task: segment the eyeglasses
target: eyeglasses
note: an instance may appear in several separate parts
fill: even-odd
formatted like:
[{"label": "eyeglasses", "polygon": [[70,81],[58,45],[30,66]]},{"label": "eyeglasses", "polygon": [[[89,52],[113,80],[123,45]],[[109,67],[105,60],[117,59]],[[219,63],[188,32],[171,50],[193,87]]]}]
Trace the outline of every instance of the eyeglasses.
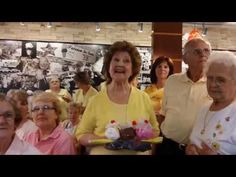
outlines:
[{"label": "eyeglasses", "polygon": [[59,83],[59,81],[50,81],[50,83]]},{"label": "eyeglasses", "polygon": [[13,112],[5,112],[1,114],[0,113],[0,117],[2,117],[7,121],[9,121],[14,120],[15,116]]},{"label": "eyeglasses", "polygon": [[33,107],[31,111],[35,113],[40,111],[41,110],[45,112],[52,110],[55,110],[55,107],[53,107],[46,105],[44,105],[40,107],[39,106],[35,106],[34,109]]},{"label": "eyeglasses", "polygon": [[208,82],[212,83],[213,81],[216,85],[220,86],[226,84],[228,82],[233,80],[234,79],[229,79],[222,77],[217,77],[207,76],[207,82]]},{"label": "eyeglasses", "polygon": [[203,49],[197,48],[193,50],[193,54],[198,56],[202,56],[200,55],[204,54],[208,56],[210,55],[210,49],[206,48]]}]

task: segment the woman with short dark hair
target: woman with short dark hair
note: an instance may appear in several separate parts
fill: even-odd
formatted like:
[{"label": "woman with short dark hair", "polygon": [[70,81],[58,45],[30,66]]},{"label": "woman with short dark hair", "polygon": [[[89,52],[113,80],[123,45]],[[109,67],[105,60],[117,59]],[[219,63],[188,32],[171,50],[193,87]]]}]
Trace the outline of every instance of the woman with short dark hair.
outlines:
[{"label": "woman with short dark hair", "polygon": [[74,80],[79,89],[75,91],[75,94],[73,96],[73,100],[76,104],[77,103],[81,104],[81,114],[83,114],[83,112],[85,109],[88,103],[89,99],[93,96],[97,94],[97,90],[91,86],[91,83],[89,75],[86,71],[82,71],[84,72],[79,72],[75,74]]}]

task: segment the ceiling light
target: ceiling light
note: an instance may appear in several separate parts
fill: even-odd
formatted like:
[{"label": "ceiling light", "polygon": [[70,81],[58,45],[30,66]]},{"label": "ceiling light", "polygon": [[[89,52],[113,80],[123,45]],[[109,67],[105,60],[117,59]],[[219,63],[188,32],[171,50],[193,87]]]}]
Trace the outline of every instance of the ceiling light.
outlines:
[{"label": "ceiling light", "polygon": [[96,31],[99,32],[101,30],[100,27],[99,23],[96,23]]},{"label": "ceiling light", "polygon": [[143,23],[138,23],[139,28],[138,32],[143,32]]},{"label": "ceiling light", "polygon": [[47,27],[47,28],[51,28],[52,27],[52,23],[50,22],[48,22]]},{"label": "ceiling light", "polygon": [[205,23],[203,23],[202,26],[202,36],[206,36],[207,34],[208,28],[205,27]]}]

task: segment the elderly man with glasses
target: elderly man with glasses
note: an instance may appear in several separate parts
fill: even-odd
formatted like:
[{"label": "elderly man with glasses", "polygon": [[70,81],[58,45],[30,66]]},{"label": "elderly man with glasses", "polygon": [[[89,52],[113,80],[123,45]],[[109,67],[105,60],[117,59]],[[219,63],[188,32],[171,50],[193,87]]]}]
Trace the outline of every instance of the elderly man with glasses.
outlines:
[{"label": "elderly man with glasses", "polygon": [[203,70],[204,66],[210,55],[211,51],[211,47],[210,43],[200,38],[194,38],[186,43],[184,47],[183,60],[188,66],[187,72],[175,74],[170,76],[167,80],[165,87],[164,95],[162,104],[162,108],[160,112],[164,120],[161,125],[161,130],[163,138],[163,142],[157,147],[156,152],[157,155],[185,155],[185,146],[189,141],[189,137],[192,130],[193,126],[197,113],[202,105],[209,102],[211,99],[208,95],[206,87],[206,78],[203,77]]}]

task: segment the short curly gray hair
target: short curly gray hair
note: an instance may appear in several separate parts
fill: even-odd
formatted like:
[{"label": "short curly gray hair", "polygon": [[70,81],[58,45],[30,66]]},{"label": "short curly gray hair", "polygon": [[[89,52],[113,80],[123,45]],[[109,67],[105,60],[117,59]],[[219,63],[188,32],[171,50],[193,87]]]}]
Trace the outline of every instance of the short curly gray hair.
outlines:
[{"label": "short curly gray hair", "polygon": [[232,79],[236,80],[236,55],[233,53],[229,51],[214,51],[209,58],[205,66],[204,71],[205,76],[208,71],[211,65],[215,63],[219,63],[224,65],[225,66],[230,69],[232,74],[231,75]]}]

